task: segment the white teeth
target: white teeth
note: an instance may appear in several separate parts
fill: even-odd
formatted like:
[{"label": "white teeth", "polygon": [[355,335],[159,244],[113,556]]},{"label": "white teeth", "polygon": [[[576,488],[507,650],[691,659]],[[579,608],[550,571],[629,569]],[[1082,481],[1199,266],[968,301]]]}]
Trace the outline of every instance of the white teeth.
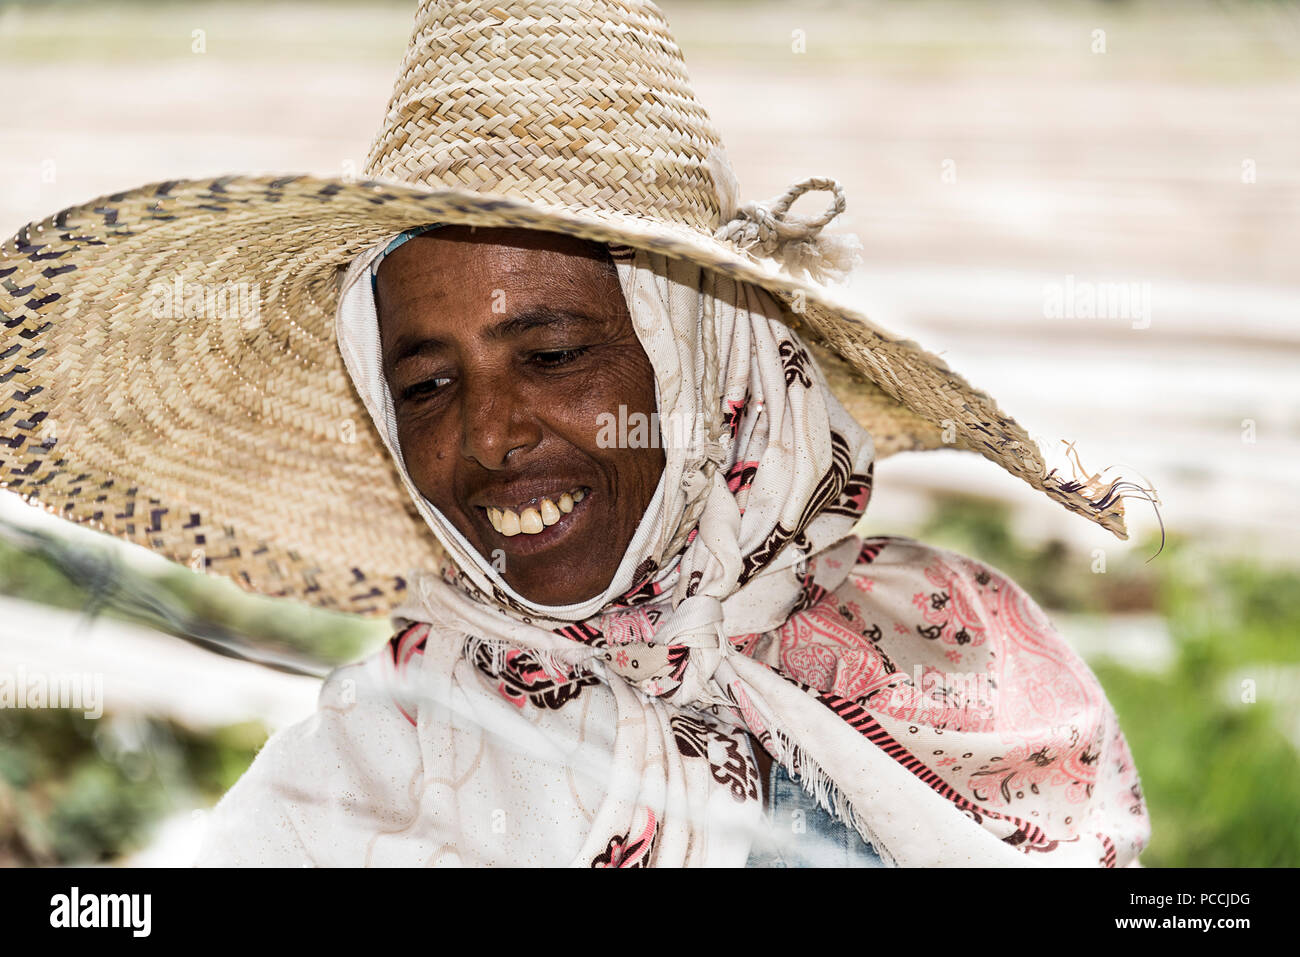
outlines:
[{"label": "white teeth", "polygon": [[507,537],[512,537],[518,534],[538,534],[546,527],[555,524],[566,514],[572,511],[575,505],[585,497],[585,492],[580,489],[564,493],[560,496],[557,503],[549,498],[542,498],[536,507],[529,506],[520,513],[508,508],[486,507],[485,511],[493,528],[499,533]]},{"label": "white teeth", "polygon": [[540,503],[540,517],[545,526],[549,526],[554,524],[560,520],[561,513],[555,504],[548,498],[544,498]]},{"label": "white teeth", "polygon": [[538,509],[530,507],[524,510],[519,519],[519,527],[521,531],[527,534],[535,534],[541,532],[545,527]]}]

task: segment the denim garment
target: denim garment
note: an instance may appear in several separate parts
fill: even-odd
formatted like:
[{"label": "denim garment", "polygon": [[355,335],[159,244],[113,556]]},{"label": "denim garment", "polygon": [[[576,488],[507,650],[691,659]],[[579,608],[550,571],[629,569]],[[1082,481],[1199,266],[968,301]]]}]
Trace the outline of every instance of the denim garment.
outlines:
[{"label": "denim garment", "polygon": [[854,830],[827,813],[789,775],[779,763],[773,761],[769,776],[769,807],[766,812],[767,831],[757,836],[745,867],[888,867],[872,846]]}]

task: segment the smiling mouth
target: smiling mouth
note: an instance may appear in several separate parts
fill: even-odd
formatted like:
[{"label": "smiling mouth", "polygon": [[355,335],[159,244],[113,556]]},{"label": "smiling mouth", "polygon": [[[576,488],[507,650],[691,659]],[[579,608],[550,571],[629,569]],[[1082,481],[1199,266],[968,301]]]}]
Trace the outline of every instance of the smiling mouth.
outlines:
[{"label": "smiling mouth", "polygon": [[538,497],[526,503],[520,503],[513,507],[481,507],[495,531],[506,537],[521,535],[537,535],[560,522],[586,497],[590,490],[585,487],[576,487],[557,496]]}]

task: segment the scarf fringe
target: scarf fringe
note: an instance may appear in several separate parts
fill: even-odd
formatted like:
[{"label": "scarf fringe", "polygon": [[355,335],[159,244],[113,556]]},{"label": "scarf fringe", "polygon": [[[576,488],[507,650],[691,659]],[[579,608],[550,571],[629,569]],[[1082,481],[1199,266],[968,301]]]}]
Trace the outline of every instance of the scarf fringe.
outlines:
[{"label": "scarf fringe", "polygon": [[573,649],[565,648],[544,649],[525,643],[514,642],[507,639],[478,636],[461,633],[459,637],[463,642],[462,654],[472,664],[481,650],[489,656],[493,672],[499,674],[505,670],[507,654],[512,651],[524,652],[532,657],[552,680],[563,682],[570,680],[574,668],[580,666],[598,654],[597,649],[564,640]]},{"label": "scarf fringe", "polygon": [[[871,826],[836,783],[798,742],[791,740],[783,731],[762,735],[761,740],[774,760],[788,771],[791,779],[829,815],[854,831],[875,849],[888,867],[898,867],[898,861],[880,840]],[[742,723],[740,729],[755,730]],[[735,710],[735,702],[728,702],[729,707]],[[801,768],[797,773],[793,767]]]},{"label": "scarf fringe", "polygon": [[[879,839],[863,815],[852,804],[842,790],[801,745],[792,741],[784,733],[778,732],[768,737],[775,747],[774,758],[788,771],[791,777],[822,809],[859,834],[878,854],[888,867],[899,866],[892,853]],[[792,768],[799,768],[797,774]]]}]

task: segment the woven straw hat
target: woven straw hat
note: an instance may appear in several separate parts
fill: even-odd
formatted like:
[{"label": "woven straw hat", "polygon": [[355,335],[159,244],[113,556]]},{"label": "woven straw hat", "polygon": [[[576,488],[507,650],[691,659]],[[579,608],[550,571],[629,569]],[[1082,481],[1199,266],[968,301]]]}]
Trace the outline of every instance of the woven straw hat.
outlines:
[{"label": "woven straw hat", "polygon": [[[424,2],[362,182],[288,175],[165,182],[112,194],[29,225],[0,247],[0,484],[70,521],[86,523],[191,565],[228,575],[249,589],[350,612],[383,615],[400,598],[407,570],[436,562],[438,545],[410,502],[343,367],[332,333],[340,271],[361,251],[400,231],[431,222],[531,228],[640,247],[691,260],[771,290],[789,309],[788,320],[813,345],[833,386],[874,437],[878,454],[944,447],[974,450],[1073,510],[1125,538],[1120,482],[1068,481],[1046,469],[1036,443],[995,402],[914,343],[895,337],[837,301],[819,281],[846,247],[821,229],[845,204],[833,180],[808,180],[774,202],[741,205],[718,135],[689,85],[681,55],[658,8],[640,0]],[[789,212],[802,191],[829,199],[829,209],[813,220]]]}]

